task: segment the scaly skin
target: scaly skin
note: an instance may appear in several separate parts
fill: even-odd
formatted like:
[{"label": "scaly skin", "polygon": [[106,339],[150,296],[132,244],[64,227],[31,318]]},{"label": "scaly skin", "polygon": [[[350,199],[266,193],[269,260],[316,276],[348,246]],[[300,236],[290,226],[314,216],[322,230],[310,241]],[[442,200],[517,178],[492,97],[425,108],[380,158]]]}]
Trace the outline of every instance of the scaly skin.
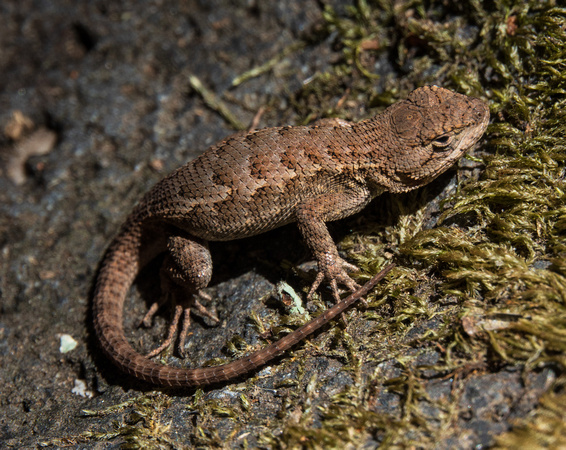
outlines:
[{"label": "scaly skin", "polygon": [[[103,350],[120,369],[134,376],[155,384],[174,386],[198,386],[225,381],[258,368],[333,318],[369,290],[376,279],[344,300],[339,300],[338,285],[344,285],[353,292],[359,287],[347,273],[356,267],[341,259],[324,223],[357,213],[376,196],[386,191],[396,193],[412,190],[428,183],[455,163],[484,134],[489,118],[489,110],[484,102],[433,85],[414,90],[407,99],[389,107],[381,114],[362,122],[328,121],[322,125],[269,128],[230,137],[166,177],[147,193],[129,217],[107,251],[99,272],[93,300],[93,314],[96,333]],[[183,318],[180,345],[181,353],[189,322],[189,308],[194,307],[213,318],[197,300],[208,296],[202,292],[210,281],[212,266],[207,240],[224,241],[252,236],[295,221],[318,264],[318,274],[309,293],[309,298],[326,277],[338,303],[322,316],[268,347],[242,359],[221,366],[195,369],[179,369],[158,364],[134,351],[124,336],[122,319],[124,299],[139,269],[158,254],[167,252],[161,274],[165,299],[181,291],[190,300],[177,308],[177,316],[166,344],[170,343],[181,314]],[[156,304],[144,321],[150,323]]]}]

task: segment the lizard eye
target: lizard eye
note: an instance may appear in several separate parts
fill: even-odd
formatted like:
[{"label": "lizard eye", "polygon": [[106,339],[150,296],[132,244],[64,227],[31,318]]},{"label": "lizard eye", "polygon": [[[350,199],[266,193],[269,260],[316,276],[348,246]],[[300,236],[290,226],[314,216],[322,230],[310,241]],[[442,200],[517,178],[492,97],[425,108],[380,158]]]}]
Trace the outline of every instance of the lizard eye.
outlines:
[{"label": "lizard eye", "polygon": [[440,136],[432,141],[433,146],[442,148],[446,147],[451,143],[452,139],[452,137],[448,135],[442,135],[444,136]]}]

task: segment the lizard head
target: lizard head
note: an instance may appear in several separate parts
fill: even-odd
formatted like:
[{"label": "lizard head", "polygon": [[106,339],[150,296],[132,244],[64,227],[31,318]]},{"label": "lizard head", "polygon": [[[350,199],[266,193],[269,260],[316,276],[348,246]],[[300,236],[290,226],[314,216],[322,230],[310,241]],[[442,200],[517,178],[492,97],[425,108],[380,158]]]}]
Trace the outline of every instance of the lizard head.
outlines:
[{"label": "lizard head", "polygon": [[468,97],[437,86],[426,86],[412,91],[407,99],[389,107],[383,114],[384,125],[390,134],[386,139],[380,150],[380,156],[384,162],[379,174],[374,174],[374,180],[391,192],[405,192],[427,184],[450,167],[469,149],[478,141],[485,131],[489,120],[489,110],[487,104],[480,99]]}]

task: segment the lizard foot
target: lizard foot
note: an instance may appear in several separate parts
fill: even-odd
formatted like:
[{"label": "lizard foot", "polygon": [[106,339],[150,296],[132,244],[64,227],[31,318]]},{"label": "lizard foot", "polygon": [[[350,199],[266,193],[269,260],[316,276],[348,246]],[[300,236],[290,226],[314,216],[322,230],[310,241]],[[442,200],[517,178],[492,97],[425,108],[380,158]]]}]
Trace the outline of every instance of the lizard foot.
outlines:
[{"label": "lizard foot", "polygon": [[332,258],[322,264],[319,261],[319,270],[315,280],[312,284],[306,299],[309,300],[325,278],[328,279],[334,297],[336,302],[340,301],[340,293],[338,289],[338,284],[344,285],[352,292],[360,288],[360,285],[353,280],[347,273],[349,271],[351,272],[359,270],[357,266],[351,264],[339,257],[335,258]]},{"label": "lizard foot", "polygon": [[[147,357],[150,358],[158,355],[171,346],[175,338],[176,333],[179,330],[177,345],[177,352],[182,357],[186,357],[185,345],[191,320],[191,308],[194,308],[199,314],[208,318],[215,323],[219,323],[219,318],[213,313],[207,310],[205,306],[200,303],[197,297],[200,297],[205,300],[210,301],[211,297],[203,292],[200,292],[192,297],[188,305],[177,304],[175,307],[173,318],[168,328],[167,336],[161,345],[147,354]],[[152,320],[159,308],[170,296],[166,295],[158,302],[153,303],[143,319],[140,325],[142,324],[147,327],[151,326]]]}]

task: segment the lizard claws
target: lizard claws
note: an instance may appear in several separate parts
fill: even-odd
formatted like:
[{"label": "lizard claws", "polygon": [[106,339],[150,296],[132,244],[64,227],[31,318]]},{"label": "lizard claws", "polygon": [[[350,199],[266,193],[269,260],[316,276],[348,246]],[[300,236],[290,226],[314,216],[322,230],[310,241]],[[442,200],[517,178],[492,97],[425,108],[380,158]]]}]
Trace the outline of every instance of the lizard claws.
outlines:
[{"label": "lizard claws", "polygon": [[[188,335],[188,331],[191,321],[191,307],[194,307],[199,314],[208,318],[217,324],[221,320],[213,313],[207,310],[206,307],[199,302],[197,295],[205,300],[211,300],[210,295],[200,292],[196,295],[192,296],[190,303],[186,306],[179,304],[175,305],[175,310],[173,318],[168,328],[167,335],[161,345],[147,354],[147,357],[150,358],[158,355],[171,346],[172,342],[174,341],[176,332],[180,329],[178,337],[177,350],[178,354],[184,358],[186,354],[184,347]],[[153,303],[141,322],[145,326],[150,326],[153,318],[159,308],[169,296],[165,295],[165,300]]]},{"label": "lizard claws", "polygon": [[348,274],[347,271],[355,271],[360,270],[356,266],[347,262],[340,257],[334,264],[326,264],[320,269],[321,264],[319,262],[319,271],[307,295],[307,300],[312,298],[313,293],[317,290],[324,278],[328,278],[331,289],[336,302],[340,302],[340,293],[338,287],[339,283],[346,286],[349,291],[353,292],[360,288],[360,285],[353,280]]},{"label": "lizard claws", "polygon": [[[161,345],[153,350],[147,354],[147,357],[150,358],[158,355],[170,346],[174,338],[176,331],[178,327],[180,317],[183,310],[182,305],[176,305],[175,309],[175,313],[172,322],[169,327],[166,339],[165,339]],[[190,310],[186,308],[185,313],[183,320],[183,325],[186,323],[186,318],[190,317],[190,314],[186,314],[186,312],[190,312]]]}]

